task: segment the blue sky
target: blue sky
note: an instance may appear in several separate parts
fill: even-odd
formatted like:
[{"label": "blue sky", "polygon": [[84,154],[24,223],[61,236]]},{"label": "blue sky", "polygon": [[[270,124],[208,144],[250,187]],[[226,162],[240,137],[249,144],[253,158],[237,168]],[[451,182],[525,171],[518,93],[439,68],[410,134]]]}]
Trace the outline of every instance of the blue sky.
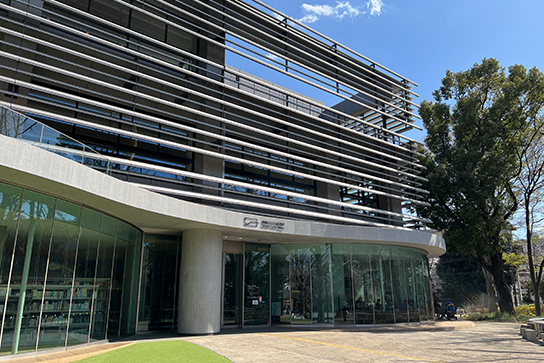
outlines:
[{"label": "blue sky", "polygon": [[[352,1],[310,0],[264,0],[266,4],[296,19],[301,20],[316,30],[406,77],[420,84],[414,91],[420,95],[418,102],[432,98],[432,91],[438,88],[446,70],[459,71],[466,70],[484,58],[497,58],[504,67],[521,63],[528,68],[536,67],[544,71],[544,33],[543,29],[544,1],[532,0],[503,1],[499,0],[454,0],[450,1],[430,0],[356,0]],[[412,132],[408,135],[415,139],[423,139],[424,132]]]}]

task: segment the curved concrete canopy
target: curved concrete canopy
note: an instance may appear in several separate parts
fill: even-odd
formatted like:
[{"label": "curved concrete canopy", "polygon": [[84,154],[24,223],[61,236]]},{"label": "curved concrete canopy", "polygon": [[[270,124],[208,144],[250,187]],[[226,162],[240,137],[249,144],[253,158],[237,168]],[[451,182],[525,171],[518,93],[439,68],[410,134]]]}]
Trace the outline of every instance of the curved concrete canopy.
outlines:
[{"label": "curved concrete canopy", "polygon": [[185,201],[155,193],[106,175],[68,159],[15,139],[0,135],[0,180],[19,185],[64,198],[107,213],[124,220],[140,228],[146,232],[178,234],[187,229],[204,228],[221,230],[227,239],[243,240],[247,242],[278,243],[296,242],[329,243],[347,243],[352,242],[379,243],[412,247],[425,250],[431,258],[445,253],[445,244],[443,238],[437,232],[357,226],[348,226],[316,222],[285,219],[232,211]]}]

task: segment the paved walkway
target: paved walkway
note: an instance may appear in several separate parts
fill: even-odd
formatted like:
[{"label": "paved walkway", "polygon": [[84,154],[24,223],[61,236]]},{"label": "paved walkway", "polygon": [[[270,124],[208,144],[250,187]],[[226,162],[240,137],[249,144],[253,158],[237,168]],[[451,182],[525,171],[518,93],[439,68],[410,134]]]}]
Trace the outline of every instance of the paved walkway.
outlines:
[{"label": "paved walkway", "polygon": [[333,362],[499,362],[544,362],[544,345],[523,340],[519,334],[519,324],[507,323],[475,323],[464,321],[441,321],[433,324],[423,324],[419,325],[401,324],[389,327],[370,327],[350,329],[326,329],[312,328],[302,330],[289,328],[251,329],[227,329],[217,335],[209,336],[183,337],[174,335],[170,332],[139,334],[128,341],[84,347],[67,351],[22,357],[9,360],[15,363],[46,362],[71,362],[137,342],[164,340],[183,340],[197,344],[212,350],[236,363],[274,362],[291,363],[314,362],[318,363]]},{"label": "paved walkway", "polygon": [[505,323],[477,323],[473,328],[450,330],[454,323],[434,331],[418,331],[412,330],[398,331],[297,331],[227,335],[215,337],[196,337],[184,339],[212,350],[236,363],[272,362],[291,363],[310,362],[314,363],[337,362],[499,362],[544,362],[544,348],[540,343],[536,344],[523,340],[519,334],[519,324]]}]

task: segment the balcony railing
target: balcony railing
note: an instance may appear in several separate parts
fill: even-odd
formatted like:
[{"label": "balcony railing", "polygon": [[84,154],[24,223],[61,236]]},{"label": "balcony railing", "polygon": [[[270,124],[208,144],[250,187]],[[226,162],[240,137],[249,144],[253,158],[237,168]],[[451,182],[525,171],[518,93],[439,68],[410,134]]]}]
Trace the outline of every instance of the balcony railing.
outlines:
[{"label": "balcony railing", "polygon": [[64,157],[109,175],[111,174],[112,162],[89,147],[68,136],[61,133],[25,115],[19,113],[7,108],[0,106],[0,134],[20,140],[32,145]]}]

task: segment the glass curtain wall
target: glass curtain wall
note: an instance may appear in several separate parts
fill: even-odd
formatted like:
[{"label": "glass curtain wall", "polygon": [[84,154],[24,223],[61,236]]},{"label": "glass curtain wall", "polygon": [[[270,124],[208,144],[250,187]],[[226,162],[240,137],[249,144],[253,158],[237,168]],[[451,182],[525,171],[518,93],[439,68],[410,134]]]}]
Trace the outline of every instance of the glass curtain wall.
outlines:
[{"label": "glass curtain wall", "polygon": [[390,251],[392,274],[394,300],[395,318],[395,322],[400,323],[404,323],[408,322],[408,306],[406,271],[405,264],[405,260],[402,247],[391,247]]},{"label": "glass curtain wall", "polygon": [[334,324],[332,285],[331,256],[329,244],[310,244],[310,251],[311,288],[312,294],[312,324]]},{"label": "glass curtain wall", "polygon": [[422,276],[421,286],[423,287],[423,291],[425,295],[425,314],[426,320],[434,320],[432,294],[430,280],[429,271],[429,262],[426,256],[423,254],[421,255],[422,273],[418,276]]},{"label": "glass curtain wall", "polygon": [[371,271],[374,296],[376,302],[374,307],[375,313],[375,324],[390,324],[395,322],[394,315],[394,307],[392,286],[391,277],[391,268],[389,256],[389,246],[375,245],[370,245]]},{"label": "glass curtain wall", "polygon": [[331,248],[332,252],[331,256],[332,264],[333,303],[334,311],[334,321],[335,325],[352,325],[355,323],[353,299],[352,272],[352,264],[349,244],[332,244]]},{"label": "glass curtain wall", "polygon": [[145,234],[143,249],[142,264],[141,287],[138,324],[138,331],[156,330],[165,329],[175,329],[177,325],[177,290],[179,275],[179,266],[181,254],[181,246],[177,236]]},{"label": "glass curtain wall", "polygon": [[270,289],[269,285],[270,267],[269,261],[270,257],[270,246],[266,244],[245,243],[245,292],[244,315],[244,325],[261,325],[270,323]]},{"label": "glass curtain wall", "polygon": [[242,261],[243,259],[241,254],[231,253],[225,253],[224,280],[223,301],[223,326],[242,326],[241,311],[242,289],[241,291],[243,267]]},{"label": "glass curtain wall", "polygon": [[271,245],[271,252],[271,319],[272,323],[276,323],[289,324],[291,321],[291,300],[290,296],[289,263],[290,259],[289,250],[289,245]]},{"label": "glass curtain wall", "polygon": [[[0,330],[0,353],[5,354],[22,352],[89,342],[134,333],[136,303],[133,297],[136,293],[141,241],[141,232],[134,227],[98,212],[67,201],[22,188],[0,183],[0,308],[2,323]],[[115,308],[122,324],[117,323],[115,332],[108,328],[107,313]],[[113,289],[120,291],[118,299],[111,299]],[[122,264],[115,255],[126,258]],[[127,296],[123,302],[123,291],[127,291]],[[111,334],[105,335],[109,329]]]},{"label": "glass curtain wall", "polygon": [[353,268],[354,301],[355,311],[355,324],[374,324],[374,314],[383,312],[383,298],[382,294],[376,295],[373,286],[372,271],[370,261],[369,246],[362,244],[352,244],[351,249]]},{"label": "glass curtain wall", "polygon": [[312,318],[311,274],[310,265],[310,251],[309,244],[291,244],[290,249],[290,275],[291,297],[292,304],[291,309],[291,324],[312,324]]},{"label": "glass curtain wall", "polygon": [[375,324],[388,324],[403,322],[417,322],[432,319],[429,307],[431,302],[427,260],[426,255],[419,250],[405,247],[370,244],[299,244],[271,245],[272,323],[289,323],[293,325],[318,324],[350,325]]}]

